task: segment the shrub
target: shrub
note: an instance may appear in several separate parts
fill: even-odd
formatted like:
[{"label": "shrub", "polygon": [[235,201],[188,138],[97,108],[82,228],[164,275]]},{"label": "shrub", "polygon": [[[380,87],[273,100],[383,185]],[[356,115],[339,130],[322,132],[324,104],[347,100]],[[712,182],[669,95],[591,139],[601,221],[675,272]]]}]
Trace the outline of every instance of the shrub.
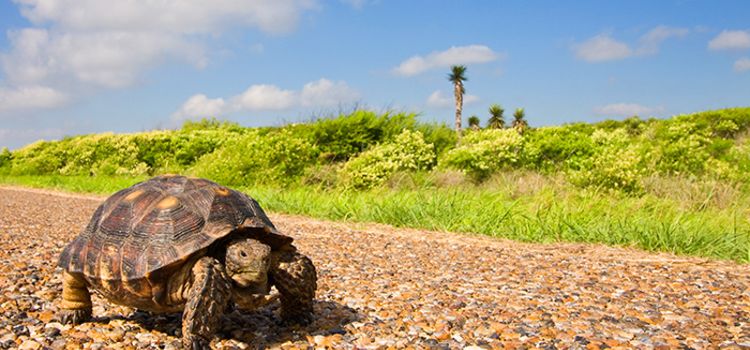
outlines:
[{"label": "shrub", "polygon": [[345,165],[341,172],[345,184],[350,187],[361,189],[371,188],[382,184],[393,174],[398,171],[423,170],[430,170],[436,164],[436,156],[434,146],[426,142],[420,131],[403,130],[392,142],[388,142],[377,145],[349,160]]},{"label": "shrub", "polygon": [[189,132],[189,131],[204,130],[223,130],[237,132],[241,132],[244,128],[235,122],[227,121],[223,120],[219,120],[214,117],[210,118],[204,118],[198,121],[194,121],[188,120],[184,122],[181,130]]},{"label": "shrub", "polygon": [[578,160],[587,158],[592,154],[592,150],[594,146],[590,136],[594,129],[588,125],[573,124],[559,127],[549,127],[534,129],[529,131],[524,134],[524,150],[522,164],[528,168],[550,172],[558,170],[562,170],[564,165],[568,163],[574,163]]},{"label": "shrub", "polygon": [[12,155],[10,151],[9,151],[7,147],[3,147],[1,151],[0,152],[0,168],[9,167],[12,159]]},{"label": "shrub", "polygon": [[13,175],[39,175],[55,173],[64,163],[64,155],[58,150],[58,146],[55,142],[43,141],[38,141],[11,153],[13,154],[10,173]]},{"label": "shrub", "polygon": [[601,129],[594,132],[591,137],[594,147],[592,156],[579,159],[569,166],[568,177],[572,183],[581,187],[596,187],[619,190],[632,193],[642,191],[642,178],[644,174],[642,152],[634,146],[628,135],[628,129],[620,128],[612,131]]},{"label": "shrub", "polygon": [[667,175],[696,174],[702,173],[705,169],[706,162],[711,156],[708,147],[711,143],[707,129],[698,127],[697,123],[686,121],[675,120],[664,123],[667,124],[662,128],[659,138],[658,147],[655,148],[651,156],[657,159],[656,165],[659,171]]},{"label": "shrub", "polygon": [[264,135],[257,131],[252,131],[234,139],[228,140],[222,147],[211,153],[200,158],[190,172],[198,176],[206,177],[225,184],[234,186],[275,183],[282,184],[289,184],[298,179],[307,165],[313,164],[318,153],[318,149],[307,139],[294,136],[289,129],[281,129],[276,132],[271,132]]},{"label": "shrub", "polygon": [[489,129],[468,134],[464,137],[460,145],[454,149],[447,152],[441,163],[445,166],[464,171],[477,180],[482,180],[492,173],[500,169],[517,165],[519,161],[519,156],[523,146],[523,138],[515,129]]},{"label": "shrub", "polygon": [[318,120],[310,124],[296,125],[292,127],[297,135],[304,137],[311,137],[320,150],[321,158],[328,161],[345,161],[352,156],[365,150],[372,145],[392,139],[404,129],[414,129],[416,122],[415,115],[400,113],[395,114],[387,113],[378,116],[375,112],[358,110],[348,115],[344,115],[334,118]]}]

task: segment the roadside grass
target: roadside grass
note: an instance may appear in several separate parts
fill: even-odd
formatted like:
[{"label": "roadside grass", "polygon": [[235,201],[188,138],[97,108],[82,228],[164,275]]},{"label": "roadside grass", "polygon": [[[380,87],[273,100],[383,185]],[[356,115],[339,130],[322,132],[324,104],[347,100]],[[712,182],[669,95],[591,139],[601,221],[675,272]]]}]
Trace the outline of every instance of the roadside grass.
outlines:
[{"label": "roadside grass", "polygon": [[[747,192],[721,185],[666,179],[653,180],[661,189],[671,185],[670,192],[653,191],[637,197],[609,191],[583,190],[552,177],[548,178],[537,174],[510,173],[500,174],[480,185],[458,180],[444,180],[445,174],[439,174],[437,179],[426,176],[403,180],[398,184],[366,191],[357,191],[309,185],[288,187],[256,186],[237,188],[255,197],[267,211],[302,215],[329,220],[384,223],[399,227],[421,228],[431,230],[481,234],[527,242],[585,242],[638,248],[643,250],[732,260],[745,263],[750,262],[750,199]],[[0,176],[0,183],[87,193],[110,194],[144,179],[127,177],[43,176]],[[711,193],[721,193],[720,199],[711,197]],[[718,188],[712,192],[705,189]]]},{"label": "roadside grass", "polygon": [[145,180],[148,177],[108,176],[107,177],[101,176],[94,177],[88,176],[72,176],[50,175],[22,175],[18,176],[6,175],[0,175],[0,184],[50,189],[72,192],[109,195],[121,189],[129,187],[138,182]]}]

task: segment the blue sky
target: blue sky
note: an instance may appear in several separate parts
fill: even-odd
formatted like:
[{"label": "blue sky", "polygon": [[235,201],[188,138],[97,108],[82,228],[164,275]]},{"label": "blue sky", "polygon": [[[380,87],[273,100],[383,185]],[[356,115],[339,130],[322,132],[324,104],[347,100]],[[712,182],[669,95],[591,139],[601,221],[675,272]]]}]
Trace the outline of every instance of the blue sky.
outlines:
[{"label": "blue sky", "polygon": [[509,116],[515,108],[523,107],[531,124],[537,126],[640,115],[661,117],[715,108],[750,105],[750,1],[449,1],[323,0],[197,1],[6,0],[0,3],[0,145],[14,149],[38,139],[55,139],[67,135],[107,131],[130,132],[179,126],[184,120],[215,116],[250,126],[279,125],[362,106],[378,110],[392,109],[418,112],[422,120],[452,123],[452,87],[446,79],[450,64],[467,65],[465,117],[475,114],[485,121],[489,104],[500,103]]}]

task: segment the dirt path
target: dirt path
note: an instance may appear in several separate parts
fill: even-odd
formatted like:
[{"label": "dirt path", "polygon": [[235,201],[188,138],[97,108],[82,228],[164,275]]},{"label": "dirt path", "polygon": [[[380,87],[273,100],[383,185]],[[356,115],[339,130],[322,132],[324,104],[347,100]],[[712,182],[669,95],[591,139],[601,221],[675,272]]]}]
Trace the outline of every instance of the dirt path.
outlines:
[{"label": "dirt path", "polygon": [[[276,304],[253,313],[231,313],[224,320],[223,329],[213,344],[218,348],[294,348],[321,347],[350,349],[425,348],[465,349],[492,348],[592,349],[601,348],[750,348],[750,266],[589,245],[571,244],[537,245],[478,237],[393,228],[382,225],[340,224],[287,215],[270,215],[279,229],[295,237],[298,247],[314,260],[320,275],[315,322],[305,327],[275,325]],[[0,188],[0,348],[99,348],[154,348],[173,349],[179,345],[179,315],[149,315],[94,299],[96,321],[71,328],[53,322],[61,287],[56,261],[58,253],[86,223],[102,197],[63,195],[47,191]]]}]

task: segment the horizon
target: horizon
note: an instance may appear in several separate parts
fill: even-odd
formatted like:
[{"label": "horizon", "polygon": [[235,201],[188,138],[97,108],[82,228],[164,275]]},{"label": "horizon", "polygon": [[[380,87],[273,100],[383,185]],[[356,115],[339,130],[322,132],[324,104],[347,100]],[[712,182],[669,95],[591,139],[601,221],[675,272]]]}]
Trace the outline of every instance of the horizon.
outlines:
[{"label": "horizon", "polygon": [[184,121],[215,117],[252,127],[301,122],[360,107],[377,111],[394,110],[419,114],[419,121],[451,124],[454,117],[452,86],[446,77],[452,64],[468,66],[463,121],[476,114],[485,126],[490,104],[502,104],[507,120],[516,108],[524,108],[529,122],[534,127],[625,118],[632,116],[664,118],[693,112],[746,106],[750,90],[750,28],[743,13],[750,13],[750,3],[739,1],[623,1],[600,4],[591,0],[564,4],[548,1],[499,3],[480,1],[462,4],[419,1],[409,3],[359,0],[323,1],[310,0],[153,3],[104,3],[93,0],[46,2],[35,0],[0,1],[0,107],[0,147],[15,149],[40,139],[58,139],[64,136],[105,132],[126,133],[180,127]]}]

